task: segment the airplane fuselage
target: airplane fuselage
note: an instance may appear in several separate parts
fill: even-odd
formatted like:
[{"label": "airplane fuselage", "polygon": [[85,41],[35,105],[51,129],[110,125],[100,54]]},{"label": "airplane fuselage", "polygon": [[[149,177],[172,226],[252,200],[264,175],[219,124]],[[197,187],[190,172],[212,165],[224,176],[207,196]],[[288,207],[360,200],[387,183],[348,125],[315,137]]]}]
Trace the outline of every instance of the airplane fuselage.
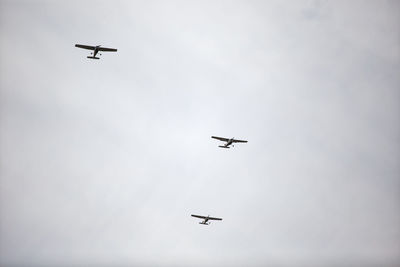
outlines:
[{"label": "airplane fuselage", "polygon": [[233,142],[234,138],[232,138],[228,140],[224,146],[224,147],[229,148],[229,146],[233,144]]},{"label": "airplane fuselage", "polygon": [[209,223],[207,223],[209,219],[207,218],[209,217],[205,218],[202,222],[199,222],[199,224],[209,225]]},{"label": "airplane fuselage", "polygon": [[93,56],[96,57],[96,56],[99,51],[99,47],[101,46],[97,45],[99,46],[96,46],[93,52]]},{"label": "airplane fuselage", "polygon": [[99,58],[95,56],[97,55],[99,51],[100,45],[97,46],[95,46],[93,52],[90,54],[93,56],[89,56],[86,58],[95,59],[99,59]]}]

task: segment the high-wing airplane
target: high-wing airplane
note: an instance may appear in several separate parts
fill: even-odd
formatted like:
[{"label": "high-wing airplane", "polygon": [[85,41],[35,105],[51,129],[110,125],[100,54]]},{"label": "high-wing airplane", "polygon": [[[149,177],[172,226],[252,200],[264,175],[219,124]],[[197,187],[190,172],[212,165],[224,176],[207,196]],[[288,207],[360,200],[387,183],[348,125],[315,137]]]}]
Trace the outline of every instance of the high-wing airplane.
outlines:
[{"label": "high-wing airplane", "polygon": [[[101,45],[96,46],[92,46],[77,44],[75,44],[75,48],[76,47],[84,49],[93,50],[91,53],[92,56],[87,56],[87,58],[94,59],[99,59],[99,57],[96,57],[96,56],[99,51],[110,52],[115,52],[118,50],[113,48],[107,48],[99,46]],[[99,55],[101,55],[100,53]]]},{"label": "high-wing airplane", "polygon": [[194,217],[199,218],[204,220],[201,222],[199,222],[199,224],[208,225],[211,223],[207,221],[212,220],[222,220],[222,218],[217,218],[208,216],[194,215],[193,214],[190,216]]},{"label": "high-wing airplane", "polygon": [[244,140],[240,140],[232,138],[231,139],[220,137],[212,136],[210,137],[221,141],[226,142],[224,145],[218,147],[225,148],[231,148],[229,147],[230,145],[234,146],[233,143],[246,143],[248,142]]}]

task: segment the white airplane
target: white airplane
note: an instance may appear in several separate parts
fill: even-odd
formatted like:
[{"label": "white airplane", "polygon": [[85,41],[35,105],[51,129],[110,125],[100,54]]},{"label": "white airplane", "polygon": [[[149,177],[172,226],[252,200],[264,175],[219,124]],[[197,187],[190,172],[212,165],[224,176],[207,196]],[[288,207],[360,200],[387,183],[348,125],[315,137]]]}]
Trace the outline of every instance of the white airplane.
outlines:
[{"label": "white airplane", "polygon": [[208,225],[212,222],[207,222],[210,220],[222,220],[222,218],[217,218],[208,216],[194,215],[190,215],[193,217],[199,218],[204,220],[201,222],[199,222],[199,224]]},{"label": "white airplane", "polygon": [[[92,46],[77,44],[75,44],[75,48],[76,47],[84,49],[93,50],[91,53],[92,56],[87,56],[87,58],[94,59],[99,59],[99,57],[96,57],[96,56],[99,51],[110,52],[115,52],[118,50],[113,48],[107,48],[99,46],[101,45],[96,46]],[[100,53],[99,55],[101,55]]]},{"label": "white airplane", "polygon": [[210,137],[221,141],[226,142],[224,145],[218,147],[225,148],[231,148],[228,146],[232,145],[234,147],[233,143],[246,143],[248,142],[244,140],[240,140],[232,138],[231,139],[220,137],[212,136]]}]

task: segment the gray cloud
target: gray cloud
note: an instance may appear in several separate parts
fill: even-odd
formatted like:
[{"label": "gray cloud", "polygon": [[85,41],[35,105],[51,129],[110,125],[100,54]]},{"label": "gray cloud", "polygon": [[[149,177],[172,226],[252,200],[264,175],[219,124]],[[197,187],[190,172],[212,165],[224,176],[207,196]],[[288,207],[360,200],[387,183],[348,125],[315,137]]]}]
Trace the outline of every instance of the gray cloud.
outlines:
[{"label": "gray cloud", "polygon": [[[304,1],[289,4],[276,1],[197,2],[193,1],[107,2],[0,1],[0,265],[73,265],[238,266],[383,266],[398,265],[400,261],[400,182],[399,65],[400,53],[399,4],[394,1]],[[73,47],[75,43],[99,44],[119,48],[116,54],[104,54],[101,60],[93,62],[86,59],[87,52]],[[228,151],[218,149],[211,135],[245,138],[250,142]],[[221,216],[224,220],[204,228],[190,217],[191,212]]]}]

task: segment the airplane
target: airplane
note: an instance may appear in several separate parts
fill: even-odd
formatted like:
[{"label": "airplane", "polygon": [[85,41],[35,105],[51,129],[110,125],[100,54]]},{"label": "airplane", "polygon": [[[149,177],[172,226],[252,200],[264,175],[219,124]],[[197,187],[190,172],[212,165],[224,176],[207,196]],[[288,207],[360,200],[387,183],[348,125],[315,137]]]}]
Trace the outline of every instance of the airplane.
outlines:
[{"label": "airplane", "polygon": [[218,147],[223,148],[231,148],[228,146],[232,145],[234,147],[233,143],[246,143],[248,142],[244,140],[240,140],[232,138],[231,139],[220,137],[212,136],[210,137],[221,141],[226,142],[224,145]]},{"label": "airplane", "polygon": [[[99,51],[110,52],[115,52],[118,50],[113,48],[107,48],[99,46],[101,45],[93,46],[83,45],[79,44],[75,44],[75,47],[91,50],[94,50],[90,54],[94,56],[87,56],[87,58],[94,59],[99,59],[101,58],[97,57],[96,56]],[[101,55],[100,53],[99,55]]]},{"label": "airplane", "polygon": [[199,224],[208,225],[212,222],[207,222],[210,220],[222,220],[222,218],[219,218],[211,217],[208,215],[209,216],[193,215],[193,214],[190,216],[194,217],[199,218],[204,220],[201,222],[199,222]]}]

